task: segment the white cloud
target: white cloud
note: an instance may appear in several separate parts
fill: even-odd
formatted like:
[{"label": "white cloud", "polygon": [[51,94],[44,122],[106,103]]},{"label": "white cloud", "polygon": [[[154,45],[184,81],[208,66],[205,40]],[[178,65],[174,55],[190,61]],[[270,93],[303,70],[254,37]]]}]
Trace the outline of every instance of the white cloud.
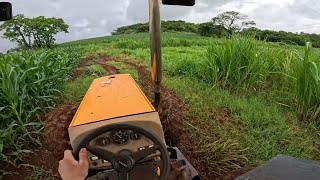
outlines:
[{"label": "white cloud", "polygon": [[107,21],[106,19],[103,19],[99,21],[100,26],[104,27],[105,26],[106,26],[108,22]]},{"label": "white cloud", "polygon": [[91,24],[89,23],[88,19],[84,18],[86,19],[83,19],[77,22],[74,22],[76,23],[72,25],[72,27],[77,28],[85,28]]}]

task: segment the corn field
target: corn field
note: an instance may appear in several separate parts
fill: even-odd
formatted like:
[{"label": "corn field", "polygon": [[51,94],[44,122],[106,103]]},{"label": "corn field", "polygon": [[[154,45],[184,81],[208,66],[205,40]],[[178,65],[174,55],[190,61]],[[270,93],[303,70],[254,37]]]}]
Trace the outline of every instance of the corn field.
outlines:
[{"label": "corn field", "polygon": [[44,112],[53,107],[59,96],[59,88],[64,80],[65,81],[71,71],[75,66],[78,58],[76,53],[71,49],[63,49],[65,50],[29,51],[9,54],[0,56],[0,144],[0,161],[6,161],[15,164],[16,160],[21,158],[23,154],[30,152],[26,150],[36,144],[40,144],[39,138],[42,128],[42,123],[40,120],[39,115]]}]

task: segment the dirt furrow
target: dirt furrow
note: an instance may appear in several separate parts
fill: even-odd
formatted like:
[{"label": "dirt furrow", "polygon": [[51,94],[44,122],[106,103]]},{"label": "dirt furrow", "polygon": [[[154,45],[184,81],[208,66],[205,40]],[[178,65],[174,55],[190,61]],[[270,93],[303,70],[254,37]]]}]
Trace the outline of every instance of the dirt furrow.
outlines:
[{"label": "dirt furrow", "polygon": [[102,66],[108,73],[112,75],[114,74],[118,74],[121,72],[118,69],[113,66],[106,64],[106,61],[111,61],[109,60],[111,59],[106,56],[100,56],[100,59],[96,60],[96,59],[92,61]]}]

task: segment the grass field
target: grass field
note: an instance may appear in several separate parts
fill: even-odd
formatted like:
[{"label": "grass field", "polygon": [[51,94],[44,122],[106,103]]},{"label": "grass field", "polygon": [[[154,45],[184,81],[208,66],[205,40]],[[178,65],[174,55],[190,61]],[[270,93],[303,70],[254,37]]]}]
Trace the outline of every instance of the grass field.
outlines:
[{"label": "grass field", "polygon": [[[162,44],[164,78],[163,83],[166,88],[174,91],[184,103],[184,127],[188,136],[199,148],[198,154],[202,157],[201,161],[208,166],[211,173],[218,176],[245,166],[256,166],[278,154],[284,154],[311,160],[319,160],[320,142],[319,138],[320,132],[319,124],[320,120],[320,50],[314,49],[307,44],[306,48],[275,43],[267,43],[247,37],[235,36],[231,39],[214,39],[201,37],[191,34],[164,34]],[[65,52],[56,58],[73,57],[64,63],[60,64],[61,60],[40,60],[47,54],[41,55],[37,52],[27,58],[26,62],[36,59],[40,61],[56,62],[52,68],[52,72],[58,72],[65,75],[51,78],[56,80],[55,86],[45,84],[41,85],[53,90],[25,89],[22,85],[17,92],[28,93],[24,96],[8,92],[9,88],[17,88],[8,77],[14,78],[19,75],[12,74],[9,67],[1,75],[0,99],[5,103],[0,104],[0,113],[5,112],[16,119],[13,124],[8,121],[1,121],[0,142],[0,160],[13,163],[13,156],[7,153],[6,149],[13,149],[19,153],[18,158],[29,149],[25,144],[28,138],[9,136],[4,133],[10,133],[16,135],[41,131],[41,124],[39,120],[34,121],[29,117],[36,117],[39,112],[52,106],[57,98],[65,99],[69,102],[79,103],[91,82],[94,78],[109,74],[100,65],[93,63],[89,66],[82,69],[85,73],[73,80],[61,81],[65,76],[75,68],[79,58],[70,52]],[[137,64],[141,64],[150,68],[149,34],[133,34],[90,39],[61,44],[54,53],[59,53],[59,49],[73,49],[80,55],[84,57],[91,56],[98,59],[101,54],[120,57]],[[138,73],[122,62],[110,62],[112,66],[117,67],[121,73],[129,73],[139,82]],[[15,112],[24,97],[31,96],[33,92],[38,92],[36,102],[30,101],[27,110],[22,109],[19,116]],[[29,83],[44,82],[41,71],[34,74],[35,79],[27,79]],[[1,57],[17,59],[23,55],[15,54]],[[49,102],[43,102],[41,97],[54,96]],[[24,72],[29,70],[23,69],[18,77],[24,77]],[[32,134],[31,140],[36,140]],[[61,83],[58,89],[54,88]],[[23,63],[19,62],[22,68]],[[29,66],[39,66],[33,64]],[[16,125],[18,130],[14,129]]]},{"label": "grass field", "polygon": [[[258,42],[250,38],[236,37],[231,40],[203,38],[192,35],[186,35],[166,34],[163,39],[163,67],[166,77],[163,82],[167,87],[174,90],[187,105],[188,111],[185,118],[186,123],[196,127],[200,122],[209,125],[206,131],[210,135],[215,134],[216,138],[210,136],[210,141],[215,142],[223,139],[224,142],[235,143],[241,149],[246,150],[240,153],[248,157],[248,164],[258,164],[280,153],[304,158],[318,160],[317,156],[319,143],[316,123],[320,117],[313,116],[302,120],[300,116],[308,116],[308,114],[316,114],[319,109],[319,101],[317,93],[317,81],[313,90],[298,90],[306,85],[300,84],[299,77],[304,76],[295,72],[300,64],[313,62],[319,66],[319,61],[317,57],[304,58],[304,49],[298,46],[291,46]],[[86,45],[84,50],[89,54],[95,55],[101,53],[112,55],[124,55],[149,67],[149,34],[137,34],[139,35],[117,36],[72,42],[71,45]],[[302,107],[303,95],[305,91],[310,92],[311,99],[318,101],[307,105],[305,113]],[[230,117],[221,119],[214,116],[222,110],[227,111]],[[311,49],[312,53],[315,57],[319,54],[319,49]],[[309,70],[319,78],[319,69]],[[193,136],[197,142],[204,137]],[[296,87],[299,92],[294,92]],[[308,67],[303,70],[308,71]],[[308,83],[307,79],[304,83]]]}]

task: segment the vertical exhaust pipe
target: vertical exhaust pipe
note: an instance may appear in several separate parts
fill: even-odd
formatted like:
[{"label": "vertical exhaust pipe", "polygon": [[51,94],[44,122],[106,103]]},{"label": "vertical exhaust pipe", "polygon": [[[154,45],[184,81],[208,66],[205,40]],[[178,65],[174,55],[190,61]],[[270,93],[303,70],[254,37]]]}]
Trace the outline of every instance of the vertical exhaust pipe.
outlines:
[{"label": "vertical exhaust pipe", "polygon": [[160,5],[159,0],[149,0],[149,24],[150,36],[151,50],[150,48],[151,54],[151,62],[152,74],[152,78],[154,85],[154,91],[155,95],[153,104],[155,108],[157,111],[160,103],[161,97],[160,89],[162,77],[162,64],[161,43],[161,30],[160,9]]}]

